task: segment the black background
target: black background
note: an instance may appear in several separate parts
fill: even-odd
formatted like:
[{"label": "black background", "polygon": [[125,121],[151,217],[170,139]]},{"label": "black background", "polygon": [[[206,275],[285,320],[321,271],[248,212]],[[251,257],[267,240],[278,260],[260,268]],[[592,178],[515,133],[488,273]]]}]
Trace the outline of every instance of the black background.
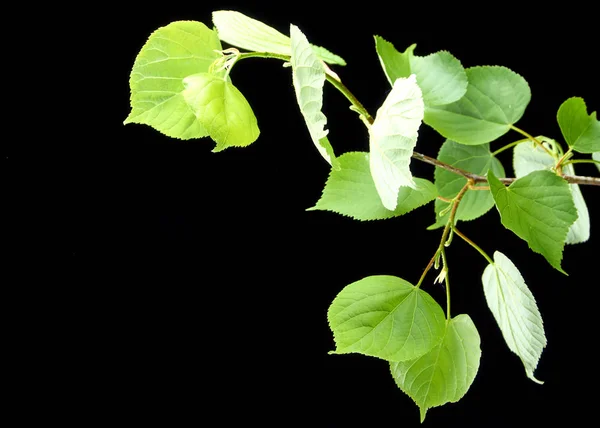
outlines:
[{"label": "black background", "polygon": [[[252,105],[262,133],[252,146],[213,153],[211,140],[181,141],[168,138],[145,125],[121,125],[130,110],[128,76],[136,55],[152,31],[175,20],[198,20],[210,25],[212,10],[235,9],[287,33],[292,22],[312,41],[344,57],[349,65],[333,68],[373,115],[390,89],[374,50],[373,34],[383,36],[401,50],[416,42],[418,56],[447,49],[465,65],[505,65],[527,78],[533,98],[519,126],[532,134],[561,138],[555,118],[559,105],[570,96],[583,96],[591,111],[600,107],[591,25],[577,12],[547,9],[545,20],[512,7],[480,6],[459,11],[450,5],[397,6],[397,10],[348,3],[313,13],[283,1],[275,7],[264,2],[222,2],[208,6],[197,2],[165,2],[158,8],[144,6],[143,11],[111,10],[102,24],[103,35],[94,46],[98,103],[74,96],[75,113],[82,113],[81,130],[56,141],[32,157],[47,168],[27,199],[37,200],[45,215],[27,212],[36,233],[23,237],[21,251],[35,252],[43,261],[38,268],[53,286],[33,296],[42,307],[46,299],[59,302],[34,332],[50,362],[38,365],[43,390],[51,396],[57,383],[71,391],[52,412],[84,423],[101,420],[180,426],[226,426],[256,423],[261,426],[419,426],[418,407],[395,386],[385,362],[360,355],[327,355],[335,346],[325,315],[330,302],[345,285],[371,274],[390,274],[416,282],[435,249],[441,233],[424,230],[434,220],[430,205],[396,219],[362,223],[328,212],[304,211],[318,200],[329,169],[312,144],[294,96],[290,72],[277,61],[254,59],[239,63],[230,76]],[[535,375],[546,382],[542,387],[528,380],[518,357],[508,350],[484,300],[480,278],[486,261],[457,238],[449,251],[453,315],[468,313],[483,338],[480,371],[466,396],[457,403],[429,410],[425,425],[477,426],[554,421],[558,418],[584,423],[594,410],[596,312],[598,188],[583,187],[592,220],[592,237],[587,243],[565,248],[563,266],[570,276],[562,275],[500,224],[496,210],[460,228],[490,254],[499,249],[516,263],[539,303],[549,341]],[[368,149],[367,131],[343,97],[327,84],[324,109],[336,153]],[[423,125],[416,151],[435,156],[444,139]],[[443,306],[445,293],[430,274],[424,286]],[[433,168],[413,161],[413,175],[432,179]],[[6,164],[18,170],[29,159],[7,155]],[[512,132],[493,144],[494,149],[521,137]],[[598,175],[593,165],[577,167],[580,175]],[[512,176],[509,152],[499,156]]]}]

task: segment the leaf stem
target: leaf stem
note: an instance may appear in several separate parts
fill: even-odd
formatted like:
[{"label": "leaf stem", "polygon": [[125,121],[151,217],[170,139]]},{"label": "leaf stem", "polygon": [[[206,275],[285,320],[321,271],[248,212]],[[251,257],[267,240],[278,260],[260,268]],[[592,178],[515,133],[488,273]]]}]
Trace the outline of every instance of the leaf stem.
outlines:
[{"label": "leaf stem", "polygon": [[528,138],[524,138],[526,139],[523,139],[513,142],[502,147],[493,152],[492,153],[493,156],[497,156],[498,154],[515,146],[519,144],[531,140]]},{"label": "leaf stem", "polygon": [[456,196],[452,200],[452,206],[449,217],[441,237],[440,243],[436,251],[423,272],[417,284],[416,283],[416,288],[420,288],[421,285],[426,275],[430,270],[439,254],[441,253],[444,258],[443,252],[450,232],[453,227],[454,221],[455,216],[460,202],[465,193],[469,190],[469,186],[472,185],[472,181],[470,179]]},{"label": "leaf stem", "polygon": [[574,160],[569,160],[563,163],[563,165],[569,164],[584,163],[591,163],[600,164],[600,161],[593,159],[572,159]]},{"label": "leaf stem", "polygon": [[558,173],[562,175],[562,172],[563,162],[571,157],[573,152],[572,148],[570,147],[561,157],[557,162],[555,167]]},{"label": "leaf stem", "polygon": [[[472,181],[472,184],[481,183],[487,183],[487,177],[471,173],[420,153],[413,151],[412,158],[449,171],[462,176]],[[368,111],[349,89],[338,79],[330,74],[326,72],[326,80],[330,83],[349,100],[354,110],[358,112],[366,123],[371,124],[375,121]],[[245,52],[237,55],[236,62],[243,59],[254,58],[278,59],[286,62],[290,62],[290,56],[286,55],[266,52]],[[581,176],[572,176],[562,174],[561,176],[571,184],[579,184],[600,186],[600,178]],[[522,130],[512,125],[511,128],[525,136],[529,140],[533,141],[549,154],[548,150],[539,140]],[[498,178],[505,185],[515,181],[515,178]],[[504,150],[509,147],[505,147],[498,150]],[[497,150],[494,154],[499,153]]]},{"label": "leaf stem", "polygon": [[491,264],[493,264],[493,260],[477,245],[465,235],[461,232],[455,227],[454,228],[454,233],[455,233],[461,238],[475,249]]},{"label": "leaf stem", "polygon": [[449,281],[448,268],[445,250],[442,248],[441,254],[443,262],[443,267],[441,268],[445,270],[444,280],[445,282],[446,294],[446,321],[449,322],[451,318],[450,304],[451,298]]},{"label": "leaf stem", "polygon": [[523,130],[513,125],[510,125],[510,128],[519,133],[523,135],[533,142],[538,146],[543,149],[546,153],[552,156],[552,153],[543,145],[541,141],[531,135]]},{"label": "leaf stem", "polygon": [[365,118],[369,124],[373,124],[374,119],[367,110],[354,95],[341,81],[326,73],[326,77],[327,81],[333,85],[337,89],[350,101],[355,110]]},{"label": "leaf stem", "polygon": [[288,55],[279,54],[275,53],[263,52],[245,52],[238,55],[238,60],[246,59],[251,58],[258,58],[277,59],[285,61],[290,61],[291,57]]}]

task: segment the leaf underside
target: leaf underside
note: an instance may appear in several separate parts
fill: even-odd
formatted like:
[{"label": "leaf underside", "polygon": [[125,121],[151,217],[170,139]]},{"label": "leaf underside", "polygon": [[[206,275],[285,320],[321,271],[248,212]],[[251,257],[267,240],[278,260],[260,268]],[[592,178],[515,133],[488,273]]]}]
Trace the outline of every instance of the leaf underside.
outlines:
[{"label": "leaf underside", "polygon": [[370,169],[378,192],[385,207],[392,211],[396,208],[399,190],[402,185],[417,189],[409,166],[418,135],[418,130],[422,122],[424,107],[421,90],[416,83],[415,75],[409,77],[397,79],[392,89],[377,112],[376,118],[369,130],[370,154]]},{"label": "leaf underside", "polygon": [[547,343],[543,326],[543,322],[535,300],[519,271],[509,258],[497,250],[494,255],[494,263],[487,266],[482,276],[482,281],[487,303],[497,323],[510,350],[520,357],[523,363],[528,377],[536,383],[542,383],[534,377],[534,372],[537,366],[543,350]]},{"label": "leaf underside", "polygon": [[339,169],[339,163],[336,159],[333,149],[327,137],[328,132],[325,128],[327,119],[321,110],[323,103],[323,88],[326,77],[325,70],[321,62],[317,57],[303,33],[296,26],[291,25],[290,29],[291,41],[291,56],[290,61],[292,68],[292,78],[297,100],[306,123],[312,140],[322,157],[335,169]]}]

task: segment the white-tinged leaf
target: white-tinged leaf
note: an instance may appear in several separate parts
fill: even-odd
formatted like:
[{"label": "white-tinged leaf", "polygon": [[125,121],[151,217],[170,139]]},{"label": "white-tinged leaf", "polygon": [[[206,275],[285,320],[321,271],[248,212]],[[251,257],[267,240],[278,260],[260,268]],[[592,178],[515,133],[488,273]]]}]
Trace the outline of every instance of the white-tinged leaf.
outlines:
[{"label": "white-tinged leaf", "polygon": [[[249,17],[237,11],[223,10],[213,12],[213,22],[217,30],[220,39],[234,46],[251,51],[272,53],[291,56],[291,47],[290,38],[277,30],[255,19]],[[346,62],[340,57],[319,46],[313,46],[315,54],[322,60],[331,64],[346,65]]]},{"label": "white-tinged leaf", "polygon": [[[533,171],[542,170],[551,170],[555,163],[554,158],[540,147],[529,142],[516,145],[513,151],[513,167],[517,178],[525,176]],[[588,208],[578,184],[570,184],[571,193],[573,197],[573,201],[577,210],[578,216],[577,220],[571,225],[568,231],[565,244],[575,244],[585,242],[590,238],[590,218]],[[575,175],[574,164],[568,164],[562,169],[566,174]],[[554,144],[550,141],[545,144]]]},{"label": "white-tinged leaf", "polygon": [[413,399],[420,408],[421,423],[423,422],[428,409],[451,402],[457,402],[466,394],[478,372],[481,357],[480,336],[469,315],[463,314],[450,319],[447,323],[443,339],[438,345],[429,352],[414,360],[390,363],[391,373],[399,388]]},{"label": "white-tinged leaf", "polygon": [[534,378],[534,372],[537,366],[543,350],[547,343],[543,326],[543,322],[535,300],[519,271],[509,258],[497,250],[494,254],[494,263],[487,266],[482,276],[482,280],[487,303],[497,323],[510,350],[520,357],[523,363],[528,378],[538,383],[544,383]]},{"label": "white-tinged leaf", "polygon": [[326,161],[336,169],[339,169],[339,163],[336,159],[331,145],[327,137],[328,131],[324,129],[328,120],[321,110],[323,103],[323,88],[326,77],[325,70],[322,63],[317,57],[305,36],[296,25],[290,25],[291,45],[291,55],[290,62],[292,66],[292,80],[299,106],[306,123],[312,140],[320,153]]},{"label": "white-tinged leaf", "polygon": [[[600,152],[595,152],[593,153],[592,154],[592,159],[597,160],[595,161],[600,162]],[[596,166],[600,172],[600,163],[596,163]]]},{"label": "white-tinged leaf", "polygon": [[398,78],[395,82],[392,89],[379,109],[373,124],[369,129],[370,139],[370,169],[378,192],[385,207],[392,211],[396,208],[399,190],[401,186],[406,186],[416,189],[409,166],[418,135],[418,131],[424,115],[424,105],[421,91],[416,82],[416,76],[412,75],[407,78]]}]

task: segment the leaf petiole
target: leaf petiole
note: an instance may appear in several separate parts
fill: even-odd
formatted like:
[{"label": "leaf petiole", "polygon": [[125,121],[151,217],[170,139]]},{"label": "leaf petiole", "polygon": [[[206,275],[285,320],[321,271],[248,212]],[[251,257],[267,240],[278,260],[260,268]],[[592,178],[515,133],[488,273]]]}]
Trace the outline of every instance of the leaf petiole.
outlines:
[{"label": "leaf petiole", "polygon": [[493,264],[493,260],[477,245],[465,235],[461,232],[455,227],[453,229],[456,234],[480,253],[488,262],[488,263]]}]

